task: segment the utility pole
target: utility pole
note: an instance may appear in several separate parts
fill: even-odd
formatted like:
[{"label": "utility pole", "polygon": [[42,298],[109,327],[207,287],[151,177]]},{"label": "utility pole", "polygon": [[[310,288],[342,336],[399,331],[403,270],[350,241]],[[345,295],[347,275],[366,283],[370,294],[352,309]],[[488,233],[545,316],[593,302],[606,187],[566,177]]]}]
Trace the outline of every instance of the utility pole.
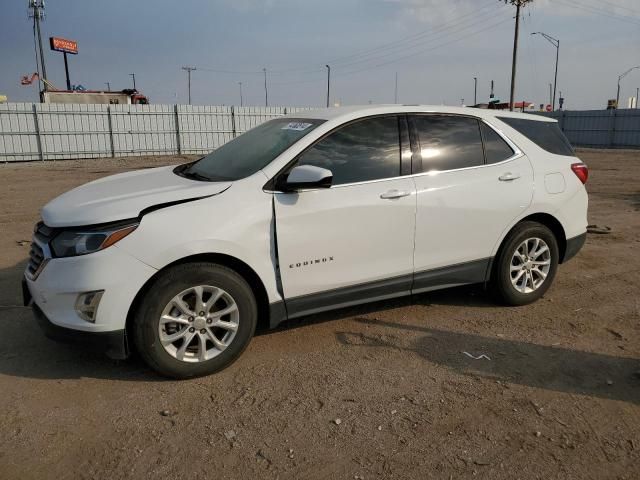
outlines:
[{"label": "utility pole", "polygon": [[520,9],[533,0],[505,0],[505,3],[509,3],[516,6],[515,28],[514,35],[514,40],[512,62],[511,84],[510,91],[510,111],[513,111],[514,107],[515,89],[516,74],[517,54],[519,30],[520,16]]},{"label": "utility pole", "polygon": [[477,77],[473,77],[474,79],[474,105],[477,105]]},{"label": "utility pole", "polygon": [[29,0],[29,16],[34,20],[34,31],[37,37],[39,47],[43,84],[44,84],[43,88],[46,92],[48,90],[47,77],[41,33],[40,23],[44,18],[44,0]]},{"label": "utility pole", "polygon": [[107,86],[107,91],[111,92],[109,91],[111,91],[110,82],[105,82],[105,83]]},{"label": "utility pole", "polygon": [[399,73],[395,72],[395,83],[394,100],[394,104],[398,104],[398,74]]},{"label": "utility pole", "polygon": [[619,108],[620,86],[620,83],[622,79],[632,71],[640,68],[640,66],[635,66],[622,73],[618,78],[617,90],[616,103],[616,108]]},{"label": "utility pole", "polygon": [[552,105],[552,110],[554,110],[554,106],[552,102],[552,85],[553,84],[549,83],[549,104]]},{"label": "utility pole", "polygon": [[129,76],[131,76],[133,80],[133,89],[136,90],[137,90],[136,88],[135,73],[130,73]]},{"label": "utility pole", "polygon": [[330,75],[331,69],[329,65],[325,65],[327,69],[327,96],[326,103],[327,109],[330,105]]},{"label": "utility pole", "polygon": [[559,40],[549,35],[542,32],[534,32],[530,35],[534,35],[538,34],[541,35],[550,43],[556,48],[556,54],[555,71],[553,87],[553,93],[552,100],[550,103],[552,106],[552,111],[555,111],[557,82],[558,70],[559,50],[560,42]]},{"label": "utility pole", "polygon": [[267,69],[263,67],[264,79],[265,98],[265,107],[268,107],[268,98],[267,79]]},{"label": "utility pole", "polygon": [[197,70],[196,67],[184,66],[181,69],[187,71],[188,81],[188,104],[191,105],[191,72]]},{"label": "utility pole", "polygon": [[242,86],[242,82],[238,82],[239,86],[240,100],[240,105],[242,108],[243,104],[243,99]]}]

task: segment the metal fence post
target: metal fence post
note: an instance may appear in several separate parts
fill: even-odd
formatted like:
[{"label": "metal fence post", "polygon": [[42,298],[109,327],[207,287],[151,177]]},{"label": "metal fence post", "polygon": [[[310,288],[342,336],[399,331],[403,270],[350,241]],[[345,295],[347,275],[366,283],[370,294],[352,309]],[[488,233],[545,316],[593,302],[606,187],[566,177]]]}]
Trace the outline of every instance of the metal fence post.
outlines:
[{"label": "metal fence post", "polygon": [[113,125],[112,120],[111,105],[107,106],[108,122],[109,136],[110,140],[110,144],[111,154],[112,158],[115,158],[115,148],[114,144]]},{"label": "metal fence post", "polygon": [[609,111],[611,112],[610,116],[609,137],[609,147],[613,148],[614,147],[615,135],[615,127],[617,115],[617,109],[613,109]]},{"label": "metal fence post", "polygon": [[182,154],[181,141],[180,125],[178,104],[175,104],[174,107],[175,120],[176,138],[177,152],[180,156]]},{"label": "metal fence post", "polygon": [[44,161],[44,156],[41,137],[40,132],[39,119],[37,109],[37,104],[34,103],[33,105],[34,123],[37,142],[38,149],[38,153],[41,161]]},{"label": "metal fence post", "polygon": [[231,106],[231,116],[232,130],[232,134],[233,138],[236,138],[237,133],[236,130],[235,111],[235,107],[233,106]]}]

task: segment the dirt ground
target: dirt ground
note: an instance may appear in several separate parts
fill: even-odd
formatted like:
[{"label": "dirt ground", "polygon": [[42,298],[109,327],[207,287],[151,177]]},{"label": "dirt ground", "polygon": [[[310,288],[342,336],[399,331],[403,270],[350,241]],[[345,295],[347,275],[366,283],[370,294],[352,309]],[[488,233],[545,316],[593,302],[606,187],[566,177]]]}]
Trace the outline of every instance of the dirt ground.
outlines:
[{"label": "dirt ground", "polygon": [[[313,316],[256,337],[238,362],[218,375],[182,382],[162,380],[137,360],[115,362],[76,347],[60,345],[43,338],[28,309],[21,306],[20,282],[38,209],[51,198],[76,185],[115,172],[178,162],[166,157],[0,165],[0,479],[278,478],[282,479],[465,478],[512,479],[640,479],[640,152],[580,151],[590,168],[590,223],[612,227],[610,235],[589,235],[584,249],[574,260],[562,266],[550,291],[536,304],[515,309],[495,306],[480,287],[464,287]],[[464,353],[488,356],[475,361]]]}]

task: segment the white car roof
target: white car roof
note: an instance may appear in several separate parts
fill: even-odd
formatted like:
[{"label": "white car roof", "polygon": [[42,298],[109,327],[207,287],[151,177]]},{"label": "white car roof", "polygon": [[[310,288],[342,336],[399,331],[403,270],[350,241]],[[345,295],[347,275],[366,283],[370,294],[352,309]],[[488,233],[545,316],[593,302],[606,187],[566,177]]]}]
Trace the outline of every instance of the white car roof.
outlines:
[{"label": "white car roof", "polygon": [[504,117],[519,118],[536,121],[549,122],[556,122],[556,120],[548,117],[527,113],[521,113],[502,110],[495,110],[466,107],[457,107],[426,105],[366,105],[364,106],[350,106],[323,108],[293,112],[287,115],[287,117],[294,118],[301,118],[331,120],[340,120],[347,121],[362,117],[374,115],[398,113],[436,113],[466,115],[482,118],[491,119],[497,117]]}]

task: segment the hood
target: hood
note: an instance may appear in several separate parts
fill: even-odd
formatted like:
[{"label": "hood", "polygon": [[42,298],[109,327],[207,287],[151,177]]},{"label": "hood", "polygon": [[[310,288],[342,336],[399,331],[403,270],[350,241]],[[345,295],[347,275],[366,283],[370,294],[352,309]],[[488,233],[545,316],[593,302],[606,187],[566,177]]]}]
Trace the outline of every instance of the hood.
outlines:
[{"label": "hood", "polygon": [[123,173],[110,176],[80,186],[57,197],[44,206],[41,213],[44,223],[51,227],[81,226],[104,223],[137,217],[145,209],[163,204],[201,198],[218,194],[229,188],[232,182],[206,182],[193,180],[181,177],[172,172],[175,166],[170,166]]}]

